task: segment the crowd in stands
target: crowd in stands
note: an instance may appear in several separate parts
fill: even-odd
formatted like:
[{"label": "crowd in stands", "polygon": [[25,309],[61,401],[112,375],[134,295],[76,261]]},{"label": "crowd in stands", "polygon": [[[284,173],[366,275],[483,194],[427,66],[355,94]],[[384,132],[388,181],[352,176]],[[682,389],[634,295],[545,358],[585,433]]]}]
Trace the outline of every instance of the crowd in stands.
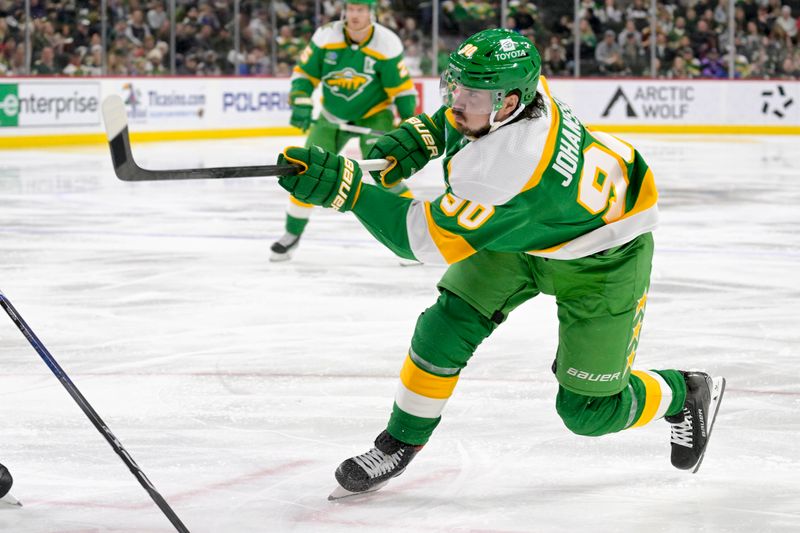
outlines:
[{"label": "crowd in stands", "polygon": [[[570,76],[578,65],[582,76],[655,76],[665,78],[728,78],[732,53],[736,78],[800,78],[800,48],[798,44],[800,0],[736,0],[732,18],[728,0],[658,0],[652,22],[649,0],[581,0],[576,18],[572,2],[509,0],[505,21],[501,20],[501,0],[440,0],[438,55],[435,59],[431,37],[433,1],[429,0],[378,0],[377,20],[397,32],[405,46],[406,64],[413,75],[434,75],[434,63],[440,71],[446,64],[448,53],[466,36],[485,28],[505,26],[526,35],[538,45],[545,75]],[[318,25],[340,18],[343,0],[240,0],[238,32],[233,0],[176,0],[174,51],[168,0],[107,0],[106,39],[102,38],[101,0],[30,0],[29,47],[26,51],[25,0],[0,0],[0,76],[25,75],[169,75],[173,64],[178,75],[290,75],[293,64]],[[577,59],[574,54],[576,33],[579,39]],[[106,46],[105,72],[103,62],[104,42]],[[731,18],[733,26],[733,44],[730,37]]]}]

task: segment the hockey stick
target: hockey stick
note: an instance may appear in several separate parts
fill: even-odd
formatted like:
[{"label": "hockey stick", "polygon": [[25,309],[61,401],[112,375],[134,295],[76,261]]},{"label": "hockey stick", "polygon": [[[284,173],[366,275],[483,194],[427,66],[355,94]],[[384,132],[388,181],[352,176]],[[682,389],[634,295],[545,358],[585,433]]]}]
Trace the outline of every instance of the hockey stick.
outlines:
[{"label": "hockey stick", "polygon": [[125,464],[179,533],[190,533],[187,528],[153,485],[120,442],[103,421],[24,320],[4,294],[0,290],[0,304],[18,328],[85,414]]},{"label": "hockey stick", "polygon": [[[134,160],[131,149],[127,121],[127,113],[123,100],[117,95],[111,95],[105,99],[102,105],[102,113],[109,142],[114,170],[119,179],[125,181],[153,181],[199,179],[217,179],[290,175],[302,170],[302,166],[290,164],[254,166],[218,167],[191,169],[163,170],[150,170],[139,167]],[[382,170],[389,164],[385,159],[357,161],[363,171]]]},{"label": "hockey stick", "polygon": [[369,128],[355,125],[347,123],[335,123],[339,130],[364,135],[378,136],[382,136],[386,134],[386,132],[381,130],[376,130]]}]

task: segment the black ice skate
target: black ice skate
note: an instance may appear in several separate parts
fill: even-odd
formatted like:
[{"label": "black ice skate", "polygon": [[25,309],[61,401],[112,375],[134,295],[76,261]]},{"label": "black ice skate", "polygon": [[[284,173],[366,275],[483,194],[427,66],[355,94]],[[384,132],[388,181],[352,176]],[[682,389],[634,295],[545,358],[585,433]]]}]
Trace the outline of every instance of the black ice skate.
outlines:
[{"label": "black ice skate", "polygon": [[277,262],[286,261],[290,259],[292,254],[299,244],[300,236],[287,232],[277,241],[272,244],[271,251],[270,261]]},{"label": "black ice skate", "polygon": [[725,379],[721,377],[713,378],[703,372],[682,372],[687,386],[687,395],[682,411],[676,415],[665,417],[671,426],[671,463],[677,468],[684,470],[691,470],[693,474],[699,469],[707,446],[725,388]]},{"label": "black ice skate", "polygon": [[6,505],[21,507],[20,502],[15,499],[9,492],[13,484],[13,479],[10,473],[4,465],[0,464],[0,508]]},{"label": "black ice skate", "polygon": [[375,447],[363,454],[348,459],[341,463],[335,472],[335,476],[340,486],[331,493],[328,499],[335,500],[354,495],[376,491],[383,487],[394,477],[399,476],[422,447],[406,444],[392,437],[387,431],[383,431],[375,440]]}]

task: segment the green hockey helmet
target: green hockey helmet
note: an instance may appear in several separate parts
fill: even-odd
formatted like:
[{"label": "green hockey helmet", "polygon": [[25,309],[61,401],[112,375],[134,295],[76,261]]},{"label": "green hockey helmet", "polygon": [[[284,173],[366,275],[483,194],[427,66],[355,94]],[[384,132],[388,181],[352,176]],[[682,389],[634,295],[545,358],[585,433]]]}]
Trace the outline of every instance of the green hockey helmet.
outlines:
[{"label": "green hockey helmet", "polygon": [[513,91],[519,91],[521,108],[530,104],[535,97],[541,70],[541,59],[537,50],[530,40],[513,31],[504,29],[490,29],[476,33],[463,42],[449,57],[449,63],[442,75],[440,89],[445,105],[452,108],[474,113],[493,113],[502,108],[504,97]]},{"label": "green hockey helmet", "polygon": [[376,5],[376,0],[346,0],[346,3],[351,4],[358,4],[367,5],[373,7]]}]

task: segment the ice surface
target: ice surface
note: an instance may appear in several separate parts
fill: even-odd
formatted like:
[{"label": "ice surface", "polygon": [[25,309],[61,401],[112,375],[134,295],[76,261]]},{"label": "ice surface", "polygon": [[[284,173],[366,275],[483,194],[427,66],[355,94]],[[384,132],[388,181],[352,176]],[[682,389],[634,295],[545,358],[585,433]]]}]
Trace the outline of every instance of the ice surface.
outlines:
[{"label": "ice surface", "polygon": [[[555,381],[549,370],[556,346],[555,304],[546,296],[525,304],[481,347],[464,373],[435,436],[403,475],[377,494],[335,503],[328,502],[335,465],[348,456],[365,451],[386,423],[403,358],[418,314],[435,300],[440,267],[402,267],[351,216],[317,210],[292,262],[269,264],[269,244],[282,233],[286,197],[272,178],[202,182],[122,183],[113,177],[108,151],[100,147],[0,152],[0,286],[192,532],[415,532],[646,531],[651,532],[800,531],[800,207],[800,140],[795,137],[629,137],[653,166],[660,191],[661,214],[648,311],[636,364],[645,368],[703,368],[728,377],[728,387],[706,459],[695,476],[669,466],[668,425],[663,422],[601,438],[581,438],[566,431],[554,410]],[[11,469],[22,510],[0,510],[0,530],[12,532],[169,532],[171,526],[4,313],[0,317],[0,460]],[[140,165],[158,168],[272,163],[280,148],[301,138],[133,145]],[[440,172],[430,167],[410,184],[420,197],[432,198],[440,192]]]}]

